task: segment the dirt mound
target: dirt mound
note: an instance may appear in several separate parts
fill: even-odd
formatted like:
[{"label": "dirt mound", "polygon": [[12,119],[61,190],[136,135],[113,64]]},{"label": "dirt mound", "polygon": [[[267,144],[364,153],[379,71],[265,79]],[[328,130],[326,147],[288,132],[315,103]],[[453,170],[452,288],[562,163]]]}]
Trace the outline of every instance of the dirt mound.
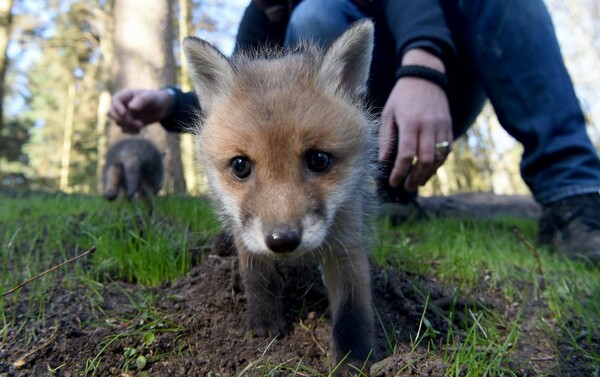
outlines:
[{"label": "dirt mound", "polygon": [[[36,334],[35,344],[26,344],[23,339],[11,338],[17,329],[12,329],[0,355],[0,375],[15,376],[44,375],[53,369],[57,375],[79,375],[86,369],[99,375],[120,375],[124,369],[135,371],[138,358],[145,360],[144,370],[152,376],[204,376],[210,373],[217,376],[250,375],[262,373],[264,365],[270,365],[273,370],[281,370],[281,376],[290,373],[301,364],[304,375],[327,374],[332,368],[330,337],[331,327],[325,290],[318,274],[290,269],[284,271],[287,281],[286,299],[289,318],[293,325],[292,333],[280,339],[255,338],[245,330],[243,290],[237,268],[237,258],[209,255],[185,277],[175,282],[153,289],[145,289],[121,283],[109,283],[100,288],[94,298],[89,296],[89,287],[59,287],[43,300],[49,305],[42,322],[30,321],[20,324],[28,334]],[[374,275],[374,295],[378,316],[377,341],[379,358],[389,357],[391,350],[386,347],[392,339],[407,345],[416,334],[405,329],[417,329],[425,305],[414,290],[415,279],[410,283],[396,271],[375,270]],[[437,371],[432,375],[443,375],[443,362],[426,355],[423,350],[412,354],[409,346],[396,351],[396,356],[377,365],[378,375],[387,375],[405,363],[412,369],[424,368]],[[8,311],[26,312],[29,308],[25,301],[18,300],[14,302],[6,302]],[[416,354],[429,362],[414,364]],[[445,328],[444,319],[440,317],[436,327]],[[432,296],[443,296],[434,292]]]}]

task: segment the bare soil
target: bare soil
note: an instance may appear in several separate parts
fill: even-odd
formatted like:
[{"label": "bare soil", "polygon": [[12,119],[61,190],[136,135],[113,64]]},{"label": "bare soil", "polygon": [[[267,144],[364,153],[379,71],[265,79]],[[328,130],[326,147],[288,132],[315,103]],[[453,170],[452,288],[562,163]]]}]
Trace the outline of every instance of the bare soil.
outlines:
[{"label": "bare soil", "polygon": [[[269,364],[272,369],[283,363],[280,375],[292,375],[295,368],[301,363],[298,375],[325,374],[332,369],[330,338],[331,325],[324,288],[317,273],[286,271],[289,281],[288,307],[293,329],[289,335],[275,340],[253,337],[244,327],[244,299],[235,256],[223,256],[209,250],[199,252],[197,263],[187,276],[153,289],[119,282],[105,282],[99,285],[71,280],[60,283],[45,297],[40,298],[45,304],[45,312],[40,314],[41,320],[27,320],[24,314],[33,310],[26,286],[18,296],[5,298],[6,311],[21,319],[9,328],[6,339],[0,339],[0,376],[84,376],[86,368],[99,376],[211,376],[259,375],[265,370],[257,370],[257,365]],[[502,293],[489,289],[485,279],[466,297],[453,298],[453,289],[432,278],[414,275],[392,268],[373,268],[374,303],[378,314],[377,339],[379,361],[371,369],[373,376],[443,376],[447,367],[444,363],[443,352],[433,353],[422,347],[411,348],[411,339],[415,339],[424,309],[431,325],[439,334],[436,341],[443,345],[448,328],[468,319],[456,318],[456,324],[446,319],[451,306],[485,308],[502,313],[510,318],[523,309],[526,317],[519,343],[511,347],[505,362],[519,375],[556,375],[587,376],[593,373],[551,335],[552,321],[548,320],[545,330],[537,325],[540,318],[549,318],[546,303],[531,296],[526,308],[512,308],[504,302]],[[504,215],[536,217],[540,208],[527,197],[498,197],[491,195],[471,195],[446,198],[420,198],[422,206],[432,215],[489,217]],[[386,335],[393,334],[398,345],[395,350],[386,349]],[[425,310],[425,298],[420,292],[429,292],[429,302]],[[600,352],[600,337],[596,335],[594,346]]]}]

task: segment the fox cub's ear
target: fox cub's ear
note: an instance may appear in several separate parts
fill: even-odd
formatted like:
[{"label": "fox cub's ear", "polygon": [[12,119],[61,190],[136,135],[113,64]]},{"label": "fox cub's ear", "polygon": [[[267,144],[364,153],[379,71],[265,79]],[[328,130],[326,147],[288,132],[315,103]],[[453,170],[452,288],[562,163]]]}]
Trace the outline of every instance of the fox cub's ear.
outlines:
[{"label": "fox cub's ear", "polygon": [[349,95],[352,100],[358,100],[366,93],[370,67],[373,50],[374,28],[373,22],[369,20],[363,20],[355,23],[336,40],[332,44],[326,51],[319,73],[320,81],[336,92],[341,92],[344,94]]},{"label": "fox cub's ear", "polygon": [[232,86],[233,80],[233,69],[228,58],[215,47],[209,43],[201,39],[191,36],[185,37],[182,44],[187,60],[191,78],[193,82],[201,106],[204,112],[211,112],[214,104],[218,98],[227,94]]}]

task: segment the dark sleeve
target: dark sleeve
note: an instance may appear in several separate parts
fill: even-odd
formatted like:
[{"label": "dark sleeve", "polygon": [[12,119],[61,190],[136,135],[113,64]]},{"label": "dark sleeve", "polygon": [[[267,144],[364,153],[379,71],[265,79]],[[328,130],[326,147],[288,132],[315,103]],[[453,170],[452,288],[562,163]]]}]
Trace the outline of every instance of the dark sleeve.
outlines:
[{"label": "dark sleeve", "polygon": [[455,53],[455,47],[451,37],[451,33],[447,25],[443,10],[439,0],[384,0],[384,11],[389,29],[394,39],[397,57],[399,62],[408,50],[415,48],[422,48],[438,57],[447,65],[453,60]]},{"label": "dark sleeve", "polygon": [[285,32],[288,22],[287,17],[277,22],[271,22],[265,14],[257,6],[253,0],[246,9],[240,22],[236,38],[236,43],[234,53],[245,50],[252,49],[265,45],[278,46],[283,46]]},{"label": "dark sleeve", "polygon": [[[266,15],[252,1],[248,6],[241,20],[236,39],[236,44],[234,53],[240,50],[251,49],[267,44],[283,45],[283,41],[287,24],[287,18],[281,22],[270,22]],[[194,91],[185,93],[174,87],[170,87],[174,96],[174,107],[171,113],[166,118],[161,121],[162,126],[169,132],[187,132],[189,128],[197,119],[200,109],[200,105],[197,96]]]},{"label": "dark sleeve", "polygon": [[172,111],[166,118],[161,121],[161,125],[169,132],[187,132],[194,122],[195,122],[200,111],[200,105],[197,96],[194,92],[183,92],[179,89],[174,87],[170,87],[174,96],[173,101],[174,105]]}]

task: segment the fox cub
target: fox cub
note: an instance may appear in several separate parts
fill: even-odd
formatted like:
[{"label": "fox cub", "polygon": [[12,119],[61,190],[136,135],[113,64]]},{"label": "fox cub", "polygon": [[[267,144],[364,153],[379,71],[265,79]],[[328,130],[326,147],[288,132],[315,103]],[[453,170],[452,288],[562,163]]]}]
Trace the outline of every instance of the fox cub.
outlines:
[{"label": "fox cub", "polygon": [[151,198],[161,189],[163,178],[163,165],[162,156],[158,149],[149,141],[139,138],[128,138],[116,143],[107,153],[103,175],[104,191],[103,196],[109,200],[113,200],[119,195],[120,191],[124,191],[128,199],[132,200],[136,194],[143,198]]},{"label": "fox cub", "polygon": [[334,355],[337,361],[361,365],[371,356],[373,345],[373,318],[365,217],[371,208],[374,166],[374,128],[362,103],[366,88],[373,46],[373,25],[369,20],[354,25],[325,50],[306,44],[285,52],[266,51],[228,58],[206,41],[193,37],[184,38],[183,44],[194,85],[203,109],[197,128],[197,137],[208,178],[211,194],[225,224],[233,235],[240,262],[240,270],[245,290],[248,326],[257,336],[273,336],[286,333],[288,327],[281,298],[283,287],[276,268],[280,263],[296,263],[306,258],[320,263],[332,310]]}]

